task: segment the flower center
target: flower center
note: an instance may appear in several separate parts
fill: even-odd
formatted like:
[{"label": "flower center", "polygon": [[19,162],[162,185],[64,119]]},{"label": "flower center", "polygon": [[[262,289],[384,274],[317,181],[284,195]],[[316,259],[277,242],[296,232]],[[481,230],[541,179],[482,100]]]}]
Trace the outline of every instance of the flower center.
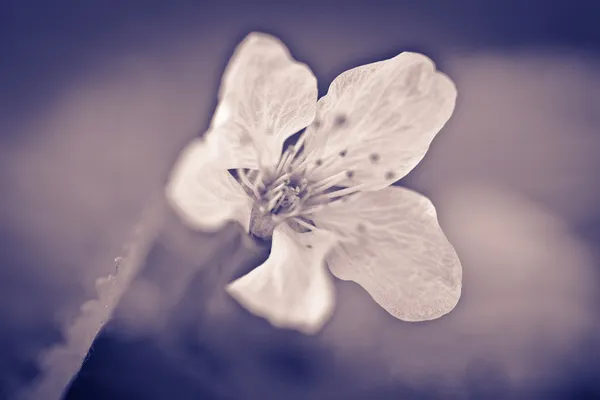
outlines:
[{"label": "flower center", "polygon": [[269,239],[272,235],[274,228],[282,221],[300,217],[306,209],[306,201],[309,197],[306,189],[308,189],[308,181],[305,179],[294,179],[287,176],[290,174],[284,174],[268,184],[260,183],[257,191],[260,196],[255,196],[255,203],[251,213],[250,230],[251,234],[262,239]]},{"label": "flower center", "polygon": [[300,199],[300,187],[288,184],[285,184],[269,202],[271,209],[270,211],[274,214],[277,214],[289,212],[299,205]]},{"label": "flower center", "polygon": [[[311,219],[311,215],[333,202],[344,198],[355,193],[361,189],[361,185],[355,185],[348,187],[348,180],[352,180],[355,172],[350,170],[337,173],[325,179],[318,181],[314,181],[310,179],[311,172],[327,166],[327,162],[333,160],[310,159],[303,151],[303,144],[306,137],[303,133],[295,144],[287,147],[281,157],[277,166],[269,169],[261,168],[257,170],[237,169],[237,178],[247,192],[254,200],[254,205],[251,213],[250,228],[251,234],[262,239],[271,239],[274,228],[280,223],[285,221],[294,229],[301,232],[317,229]],[[348,151],[341,150],[338,155],[343,158]],[[344,182],[346,186],[337,186]]]}]

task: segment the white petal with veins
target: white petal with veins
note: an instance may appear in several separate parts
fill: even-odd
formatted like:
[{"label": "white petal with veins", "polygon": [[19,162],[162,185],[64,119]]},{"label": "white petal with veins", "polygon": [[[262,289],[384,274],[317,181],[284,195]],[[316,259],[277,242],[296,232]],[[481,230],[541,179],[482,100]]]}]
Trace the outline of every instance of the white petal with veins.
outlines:
[{"label": "white petal with veins", "polygon": [[275,327],[296,329],[307,334],[316,333],[327,321],[332,313],[335,301],[332,278],[325,267],[324,260],[326,255],[335,243],[334,235],[322,231],[298,233],[285,224],[280,224],[275,228],[271,253],[265,263],[228,285],[227,290],[234,298],[253,314],[268,319]]},{"label": "white petal with veins", "polygon": [[314,220],[317,226],[346,236],[345,240],[334,249],[327,258],[328,267],[339,279],[355,281],[366,289],[376,302],[394,316],[404,321],[420,321],[434,319],[448,313],[456,306],[461,294],[462,267],[455,251],[440,228],[434,207],[426,197],[405,188],[391,186],[380,191],[359,193],[347,202],[333,205],[315,215]]},{"label": "white petal with veins", "polygon": [[313,161],[322,160],[324,164],[313,172],[314,179],[322,179],[344,171],[352,171],[352,177],[340,185],[368,184],[370,190],[383,188],[406,175],[421,161],[434,137],[450,117],[454,109],[456,97],[456,89],[452,81],[444,74],[436,71],[434,64],[428,57],[417,53],[405,52],[391,59],[357,67],[340,74],[330,85],[327,95],[320,99],[317,106],[316,123],[307,128],[307,152]]},{"label": "white petal with veins", "polygon": [[212,123],[212,127],[227,128],[218,134],[226,135],[227,144],[234,152],[242,151],[238,158],[244,162],[239,166],[256,169],[259,165],[257,159],[247,159],[246,146],[255,146],[260,154],[262,163],[266,166],[276,166],[281,154],[283,143],[288,137],[307,126],[314,118],[318,93],[316,78],[307,66],[294,60],[285,45],[277,39],[269,35],[261,33],[250,33],[237,47],[224,73],[219,94],[219,102]]},{"label": "white petal with veins", "polygon": [[170,180],[166,188],[166,194],[170,203],[178,213],[185,223],[195,229],[208,230],[218,230],[231,220],[236,220],[240,222],[246,231],[248,231],[250,214],[252,206],[251,200],[239,184],[227,171],[230,163],[224,153],[220,151],[214,140],[197,139],[193,140],[182,152],[174,167]]}]

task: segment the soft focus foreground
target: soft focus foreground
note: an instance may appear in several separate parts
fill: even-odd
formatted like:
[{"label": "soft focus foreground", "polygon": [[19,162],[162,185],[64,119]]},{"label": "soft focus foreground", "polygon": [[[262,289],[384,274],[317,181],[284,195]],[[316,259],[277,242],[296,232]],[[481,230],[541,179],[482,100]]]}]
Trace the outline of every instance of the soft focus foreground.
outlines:
[{"label": "soft focus foreground", "polygon": [[[408,182],[436,203],[442,226],[462,257],[466,290],[454,313],[440,320],[409,327],[388,316],[356,285],[338,282],[338,309],[322,334],[308,343],[261,324],[237,307],[218,288],[223,278],[215,278],[213,296],[197,299],[208,322],[192,335],[202,338],[211,358],[234,362],[237,390],[252,387],[275,392],[270,373],[253,366],[271,344],[283,348],[303,343],[303,352],[314,359],[330,351],[332,362],[314,368],[326,378],[331,371],[342,371],[339,386],[351,375],[359,386],[390,386],[410,380],[412,386],[450,387],[458,391],[487,370],[499,387],[538,387],[560,379],[567,364],[580,355],[574,351],[592,328],[597,270],[585,243],[572,234],[572,225],[598,216],[599,191],[594,187],[600,145],[593,87],[599,87],[598,73],[568,58],[479,57],[448,60],[448,72],[456,79],[460,99],[456,114]],[[1,292],[8,298],[0,308],[3,329],[8,335],[1,337],[2,386],[7,391],[31,375],[31,363],[42,347],[57,340],[58,335],[39,334],[70,322],[84,300],[93,295],[93,280],[114,270],[113,262],[144,204],[161,185],[180,148],[204,125],[214,85],[199,73],[203,60],[189,57],[188,50],[170,61],[146,60],[117,60],[109,72],[84,76],[65,90],[60,100],[21,129],[41,133],[32,141],[27,137],[2,149],[1,166],[11,194],[3,200],[3,226],[20,234],[27,250],[6,254],[18,267],[2,269]],[[186,316],[186,303],[177,303],[195,269],[168,265],[138,281],[128,294],[116,322],[128,335],[149,336],[161,344],[178,334],[167,317],[171,314]],[[334,378],[305,386],[302,393],[333,390]],[[181,362],[177,365],[195,375],[203,371],[197,364]],[[180,361],[177,346],[162,346],[163,351]],[[24,332],[31,339],[15,342],[16,332]],[[108,386],[118,378],[109,375],[102,382]],[[165,276],[178,284],[165,288]],[[243,327],[259,326],[248,334]],[[15,289],[18,281],[29,290]]]}]

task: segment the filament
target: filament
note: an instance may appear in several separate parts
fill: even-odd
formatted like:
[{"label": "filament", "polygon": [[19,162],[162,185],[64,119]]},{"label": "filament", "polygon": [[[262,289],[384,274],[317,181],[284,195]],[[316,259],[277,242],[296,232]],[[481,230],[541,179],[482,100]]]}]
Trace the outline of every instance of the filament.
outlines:
[{"label": "filament", "polygon": [[276,193],[276,194],[269,202],[267,206],[266,211],[268,212],[272,210],[277,206],[279,201],[284,194],[283,191],[280,191]]},{"label": "filament", "polygon": [[309,188],[310,191],[315,194],[322,194],[326,190],[334,186],[342,181],[348,177],[345,171],[344,171],[318,182]]},{"label": "filament", "polygon": [[327,193],[324,193],[314,197],[313,199],[319,202],[328,202],[332,199],[339,197],[346,196],[363,190],[369,186],[365,184],[353,186],[352,187],[342,188],[342,189]]},{"label": "filament", "polygon": [[258,190],[250,181],[246,173],[245,169],[241,168],[237,168],[238,175],[243,184],[251,190],[257,200],[261,199],[260,198],[260,194]]}]

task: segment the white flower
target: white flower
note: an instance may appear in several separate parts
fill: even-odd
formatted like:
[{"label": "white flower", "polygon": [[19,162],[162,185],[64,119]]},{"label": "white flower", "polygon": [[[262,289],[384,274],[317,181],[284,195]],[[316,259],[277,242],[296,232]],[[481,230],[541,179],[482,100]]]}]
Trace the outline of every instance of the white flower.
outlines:
[{"label": "white flower", "polygon": [[[462,272],[459,259],[439,226],[434,207],[427,198],[407,189],[390,185],[408,173],[422,159],[434,137],[450,117],[455,106],[456,88],[446,75],[436,71],[432,61],[419,53],[404,52],[393,58],[347,70],[334,80],[325,96],[318,101],[316,79],[307,66],[294,60],[284,45],[273,36],[252,32],[237,48],[223,76],[216,113],[204,139],[196,139],[185,149],[174,169],[167,191],[168,198],[185,222],[195,228],[206,230],[218,229],[230,220],[238,220],[251,235],[272,240],[272,250],[265,263],[227,286],[228,292],[249,311],[268,320],[277,327],[292,328],[307,333],[316,333],[330,317],[334,303],[333,281],[326,267],[338,278],[357,282],[388,312],[401,320],[416,321],[435,319],[451,311],[460,297]],[[297,142],[283,151],[284,140],[306,127]]]}]

